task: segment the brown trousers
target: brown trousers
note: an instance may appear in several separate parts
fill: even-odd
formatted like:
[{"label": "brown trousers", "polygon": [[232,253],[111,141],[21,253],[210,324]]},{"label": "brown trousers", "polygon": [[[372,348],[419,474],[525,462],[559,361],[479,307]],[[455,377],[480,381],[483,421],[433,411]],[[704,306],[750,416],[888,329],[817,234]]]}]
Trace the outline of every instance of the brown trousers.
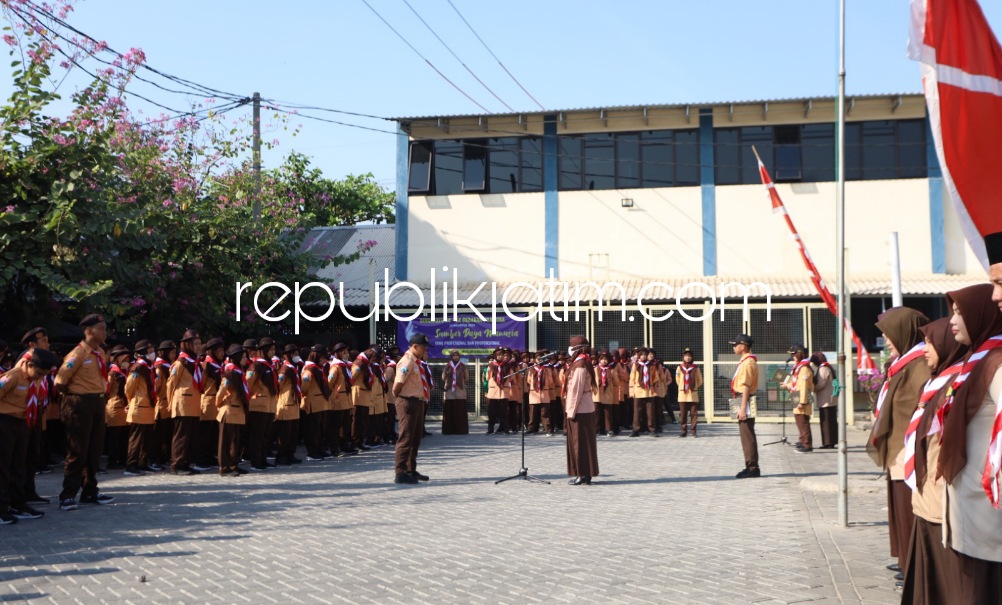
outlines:
[{"label": "brown trousers", "polygon": [[153,438],[153,442],[151,448],[151,461],[164,466],[170,464],[171,452],[171,446],[173,431],[173,426],[172,419],[168,418],[155,419]]},{"label": "brown trousers", "polygon": [[759,462],[757,440],[754,427],[755,423],[755,418],[748,418],[747,420],[738,422],[740,439],[744,456],[746,469],[752,470],[759,469]]},{"label": "brown trousers", "polygon": [[19,508],[23,506],[28,495],[23,490],[25,479],[25,456],[28,439],[26,421],[3,413],[0,417],[0,510],[6,512],[10,505]]},{"label": "brown trousers", "polygon": [[332,410],[325,413],[326,417],[326,422],[324,436],[327,445],[330,450],[332,455],[336,455],[340,451],[347,452],[352,450],[351,437],[350,433],[351,427],[351,410]]},{"label": "brown trousers", "polygon": [[907,552],[914,526],[915,518],[911,504],[911,490],[903,480],[891,480],[888,474],[888,523],[891,553],[891,557],[896,557],[903,572],[907,574],[907,567],[908,561]]},{"label": "brown trousers", "polygon": [[108,458],[108,466],[114,468],[124,466],[126,462],[128,446],[128,426],[116,426],[114,427],[106,427],[105,434],[105,452]]},{"label": "brown trousers", "polygon": [[98,492],[97,474],[105,435],[105,395],[65,395],[60,406],[60,415],[66,431],[67,448],[62,491],[59,496],[60,500],[75,498],[82,488],[82,497],[95,497]]},{"label": "brown trousers", "polygon": [[503,431],[509,431],[506,411],[507,405],[507,400],[503,399],[488,399],[487,412],[488,410],[488,434],[495,432],[495,425],[499,426],[498,430]]},{"label": "brown trousers", "polygon": [[199,416],[180,416],[174,418],[174,433],[172,445],[172,457],[171,470],[189,470],[196,450],[196,445],[200,420]]},{"label": "brown trousers", "polygon": [[548,406],[546,404],[531,404],[528,406],[527,421],[527,433],[536,433],[539,431],[542,418],[543,408]]},{"label": "brown trousers", "polygon": [[833,446],[837,444],[838,439],[837,406],[819,407],[820,430],[822,443],[823,446]]},{"label": "brown trousers", "polygon": [[395,473],[399,475],[416,472],[416,461],[424,430],[424,401],[415,397],[398,400],[395,405],[399,428],[399,435],[395,449]]},{"label": "brown trousers", "polygon": [[285,420],[275,421],[274,424],[276,431],[277,445],[276,464],[289,463],[294,457],[298,444],[298,437],[299,419],[293,420]]},{"label": "brown trousers", "polygon": [[303,439],[306,446],[307,456],[314,458],[319,458],[323,456],[324,450],[323,432],[329,414],[328,410],[323,412],[305,413],[301,413],[301,424],[300,428]]},{"label": "brown trousers", "polygon": [[129,469],[148,467],[153,434],[155,429],[155,424],[130,424],[129,429],[128,454],[127,453],[126,468]]},{"label": "brown trousers", "polygon": [[442,434],[447,435],[465,435],[469,433],[469,426],[466,399],[446,399],[443,404]]},{"label": "brown trousers", "polygon": [[267,450],[269,446],[271,425],[274,419],[274,414],[269,412],[248,411],[247,416],[247,437],[244,446],[245,456],[253,466],[260,468],[266,466]]},{"label": "brown trousers", "polygon": [[35,426],[27,429],[27,445],[25,455],[25,466],[24,492],[27,497],[38,495],[35,482],[35,472],[40,466],[44,466],[43,455],[43,443],[45,434],[42,429],[44,418],[39,418]]},{"label": "brown trousers", "polygon": [[808,449],[813,449],[813,442],[810,424],[811,417],[809,415],[801,414],[795,414],[794,417],[799,433],[799,441],[803,448]]},{"label": "brown trousers", "polygon": [[351,431],[353,445],[357,448],[365,443],[369,436],[369,408],[365,406],[354,406],[354,412],[352,420]]},{"label": "brown trousers", "polygon": [[206,467],[210,467],[214,465],[218,447],[218,434],[219,436],[218,422],[215,420],[208,421],[204,420],[200,420],[198,428],[197,447],[197,453],[194,459],[199,466]]},{"label": "brown trousers", "polygon": [[550,403],[551,409],[551,419],[554,424],[554,430],[563,432],[565,428],[565,415],[562,398],[559,397]]},{"label": "brown trousers", "polygon": [[553,417],[553,408],[552,403],[544,403],[534,406],[541,408],[540,411],[543,431],[546,433],[555,433],[555,425]]},{"label": "brown trousers", "polygon": [[[909,548],[907,572],[905,577],[901,602],[914,605],[932,605],[955,602],[962,593],[960,561],[960,555],[948,547],[944,547],[942,541],[943,536],[942,525],[930,522],[917,516]],[[994,601],[982,602],[1000,602],[997,596]]]},{"label": "brown trousers", "polygon": [[217,453],[219,464],[220,474],[235,471],[240,460],[241,440],[243,425],[230,424],[223,422],[219,424],[218,449]]},{"label": "brown trousers", "polygon": [[614,404],[604,404],[600,403],[597,405],[599,421],[598,433],[607,433],[612,432],[615,434],[619,434],[618,415],[618,405]]},{"label": "brown trousers", "polygon": [[641,422],[645,415],[648,429],[652,435],[657,431],[656,421],[656,403],[655,398],[634,398],[634,404],[633,427],[633,432],[639,432],[641,428]]},{"label": "brown trousers", "polygon": [[690,429],[695,436],[697,429],[699,402],[679,402],[680,410],[680,416],[679,420],[681,427],[681,434],[685,436]]},{"label": "brown trousers", "polygon": [[506,416],[508,429],[512,431],[519,432],[522,426],[521,411],[521,403],[517,401],[507,400],[506,407]]}]

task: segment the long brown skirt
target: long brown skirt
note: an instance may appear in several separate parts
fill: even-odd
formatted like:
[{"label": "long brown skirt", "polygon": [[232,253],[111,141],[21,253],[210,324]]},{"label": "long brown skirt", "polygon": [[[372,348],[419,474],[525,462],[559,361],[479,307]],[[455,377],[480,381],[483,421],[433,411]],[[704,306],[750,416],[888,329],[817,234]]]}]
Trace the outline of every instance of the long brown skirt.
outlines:
[{"label": "long brown skirt", "polygon": [[957,553],[960,572],[960,583],[959,598],[952,601],[961,605],[971,605],[994,604],[1002,602],[1002,563],[978,559],[959,553]]},{"label": "long brown skirt", "polygon": [[961,590],[960,573],[960,560],[957,553],[942,544],[942,525],[930,522],[920,517],[916,517],[909,552],[908,563],[901,603],[916,605],[947,605],[954,602]]},{"label": "long brown skirt", "polygon": [[891,556],[898,558],[898,563],[902,570],[907,572],[907,551],[915,518],[911,504],[911,490],[903,480],[892,480],[888,479],[888,522],[891,552]]},{"label": "long brown skirt", "polygon": [[469,429],[466,399],[446,399],[443,405],[442,435],[465,435],[469,433]]},{"label": "long brown skirt", "polygon": [[567,418],[565,427],[567,439],[566,440],[568,469],[568,475],[575,477],[593,477],[599,474],[596,433],[597,427],[597,418],[595,413],[577,413],[574,419]]}]

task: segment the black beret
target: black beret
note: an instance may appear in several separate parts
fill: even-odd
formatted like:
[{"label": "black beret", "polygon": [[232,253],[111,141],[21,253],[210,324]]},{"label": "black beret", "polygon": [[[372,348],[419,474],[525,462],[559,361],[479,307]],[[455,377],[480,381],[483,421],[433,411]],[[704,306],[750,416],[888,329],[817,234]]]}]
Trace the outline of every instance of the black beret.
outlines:
[{"label": "black beret", "polygon": [[46,330],[41,327],[35,327],[24,334],[21,340],[22,345],[26,345],[31,342],[34,342],[39,334],[46,335]]},{"label": "black beret", "polygon": [[133,350],[137,353],[145,353],[148,348],[152,346],[152,342],[148,339],[144,339],[137,342],[134,346]]},{"label": "black beret", "polygon": [[51,351],[35,348],[31,352],[28,360],[31,364],[44,371],[49,371],[59,363],[58,358]]},{"label": "black beret", "polygon": [[232,344],[226,351],[227,357],[232,357],[244,353],[244,347],[239,344]]},{"label": "black beret", "polygon": [[166,340],[161,342],[159,346],[157,347],[157,351],[166,351],[173,350],[177,348],[177,346],[175,342],[171,340]]},{"label": "black beret", "polygon": [[98,314],[91,314],[86,316],[80,321],[79,326],[86,329],[87,328],[92,327],[100,323],[104,323],[105,321],[102,315]]},{"label": "black beret", "polygon": [[225,347],[225,341],[221,338],[216,337],[209,340],[205,345],[205,350],[209,351],[218,347]]}]

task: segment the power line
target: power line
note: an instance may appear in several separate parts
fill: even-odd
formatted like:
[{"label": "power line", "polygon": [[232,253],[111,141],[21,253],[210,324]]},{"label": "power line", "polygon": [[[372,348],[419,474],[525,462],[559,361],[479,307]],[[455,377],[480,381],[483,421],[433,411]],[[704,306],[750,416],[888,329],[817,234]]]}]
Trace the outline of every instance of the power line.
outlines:
[{"label": "power line", "polygon": [[372,7],[367,0],[361,0],[369,9],[415,53],[422,59],[441,77],[465,97],[485,112],[489,114],[493,113],[475,100],[461,88],[453,82],[422,54],[401,34]]},{"label": "power line", "polygon": [[395,135],[399,135],[396,132],[339,121],[300,113],[294,111],[282,109],[278,107],[271,107],[275,111],[318,121],[323,122],[370,131]]},{"label": "power line", "polygon": [[506,103],[471,70],[466,64],[446,43],[436,32],[421,16],[407,0],[402,0],[415,15],[461,65],[495,98],[510,111],[514,111],[514,109]]},{"label": "power line", "polygon": [[508,75],[530,99],[537,104],[542,111],[546,108],[540,103],[535,98],[515,77],[495,54],[453,3],[452,0],[447,0],[450,5],[460,18],[467,26],[474,35]]}]

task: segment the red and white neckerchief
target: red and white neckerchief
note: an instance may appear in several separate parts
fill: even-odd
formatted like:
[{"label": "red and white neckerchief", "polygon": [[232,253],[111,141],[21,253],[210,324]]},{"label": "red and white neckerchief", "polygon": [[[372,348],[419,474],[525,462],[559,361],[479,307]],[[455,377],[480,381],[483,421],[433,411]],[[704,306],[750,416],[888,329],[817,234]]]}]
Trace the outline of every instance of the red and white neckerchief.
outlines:
[{"label": "red and white neckerchief", "polygon": [[370,363],[370,373],[378,379],[380,383],[384,393],[388,391],[386,380],[383,372],[382,365],[377,361],[373,361],[375,362]]},{"label": "red and white neckerchief", "polygon": [[185,352],[181,352],[179,356],[179,360],[185,361],[191,364],[191,371],[193,379],[193,387],[197,393],[201,393],[204,379],[201,366],[198,362]]},{"label": "red and white neckerchief", "polygon": [[387,357],[384,362],[385,367],[391,367],[395,368],[397,366],[397,362],[392,359],[393,358]]},{"label": "red and white neckerchief", "polygon": [[423,395],[423,399],[426,401],[430,401],[431,391],[433,384],[432,382],[430,369],[427,363],[423,360],[414,358],[418,365],[418,370],[422,381]]},{"label": "red and white neckerchief", "polygon": [[893,362],[888,370],[886,378],[879,393],[874,412],[874,419],[876,420],[880,413],[884,404],[891,380],[894,376],[906,367],[911,362],[924,357],[925,342],[921,341],[909,350],[906,354],[901,356]]},{"label": "red and white neckerchief", "polygon": [[739,373],[744,362],[750,359],[757,361],[757,356],[753,354],[748,354],[742,358],[739,362],[734,375],[731,380],[731,387],[732,397],[737,397],[737,392],[735,389],[735,381]]},{"label": "red and white neckerchief", "polygon": [[791,372],[792,378],[789,389],[791,392],[796,391],[799,380],[800,370],[805,367],[809,367],[810,363],[809,360],[802,360],[797,362]]},{"label": "red and white neckerchief", "polygon": [[997,335],[990,338],[979,347],[977,351],[968,358],[961,371],[955,378],[946,396],[933,421],[929,434],[933,435],[941,431],[953,402],[956,393],[966,381],[974,367],[992,350],[1002,346],[1002,335]]},{"label": "red and white neckerchief", "polygon": [[151,404],[156,404],[157,400],[157,394],[153,372],[146,359],[141,357],[136,360],[137,364],[143,366],[149,373],[148,382],[148,390],[151,401]]},{"label": "red and white neckerchief", "polygon": [[964,364],[960,361],[947,369],[937,376],[927,382],[923,389],[916,409],[907,427],[904,439],[905,458],[904,463],[905,483],[913,490],[917,490],[917,482],[915,470],[915,461],[917,434],[918,427],[924,415],[926,405],[938,392],[949,384],[953,377],[961,371]]},{"label": "red and white neckerchief", "polygon": [[[345,378],[345,387],[346,391],[351,385],[350,365],[345,361],[339,358],[332,359],[331,372],[332,375],[338,371],[342,372]],[[328,376],[329,381],[333,381],[333,376]]]},{"label": "red and white neckerchief", "polygon": [[608,385],[608,373],[609,369],[608,365],[604,366],[598,365],[599,373],[599,383],[602,388],[606,388]]},{"label": "red and white neckerchief", "polygon": [[452,374],[452,378],[451,382],[450,391],[454,393],[457,389],[458,385],[458,376],[459,370],[463,365],[461,361],[453,363],[450,359],[449,365],[451,369]]},{"label": "red and white neckerchief", "polygon": [[650,370],[648,361],[639,361],[638,363],[642,368],[642,374],[641,385],[646,389],[650,390]]},{"label": "red and white neckerchief", "polygon": [[291,370],[292,374],[295,379],[294,384],[295,391],[298,398],[302,399],[302,393],[301,376],[298,369],[296,365],[289,362],[285,360],[284,365],[287,375],[289,370]]},{"label": "red and white neckerchief", "polygon": [[996,509],[1000,508],[1000,491],[1002,491],[1002,391],[994,395],[996,407],[991,436],[982,477],[982,484],[992,505]]},{"label": "red and white neckerchief", "polygon": [[45,388],[39,385],[44,379],[39,380],[33,380],[29,382],[25,413],[25,418],[28,429],[33,429],[36,425],[38,420],[40,403],[40,389]]},{"label": "red and white neckerchief", "polygon": [[545,372],[548,366],[545,364],[538,364],[534,369],[536,376],[536,380],[535,389],[538,393],[544,388],[545,378]]},{"label": "red and white neckerchief", "polygon": [[[367,357],[364,353],[360,353],[356,359],[356,363],[358,366],[362,375],[363,382],[368,389],[371,389],[374,383],[374,379],[369,361]],[[362,363],[358,363],[360,359]]]},{"label": "red and white neckerchief", "polygon": [[678,367],[683,371],[683,393],[689,393],[692,389],[692,374],[696,367],[694,364],[686,366],[684,363]]},{"label": "red and white neckerchief", "polygon": [[108,376],[108,368],[106,363],[103,357],[99,351],[95,349],[92,349],[91,352],[97,359],[98,367],[103,379],[107,382]]},{"label": "red and white neckerchief", "polygon": [[114,375],[122,381],[124,381],[126,377],[125,373],[122,370],[117,364],[112,364],[109,373],[107,377],[106,390],[106,396],[111,396],[111,376]]},{"label": "red and white neckerchief", "polygon": [[503,372],[502,363],[498,362],[495,360],[491,360],[489,363],[489,369],[490,373],[494,378],[495,383],[499,386],[502,386],[504,373]]},{"label": "red and white neckerchief", "polygon": [[227,374],[235,373],[240,376],[242,387],[246,396],[250,395],[249,387],[246,380],[246,377],[240,366],[231,362],[227,362],[224,367],[223,371]]},{"label": "red and white neckerchief", "polygon": [[168,365],[165,359],[158,356],[155,360],[153,366],[154,371],[159,372],[160,369]]},{"label": "red and white neckerchief", "polygon": [[256,364],[261,364],[268,368],[272,370],[272,382],[274,391],[277,395],[279,388],[277,374],[272,367],[269,361],[263,358],[258,357],[251,360]]}]

